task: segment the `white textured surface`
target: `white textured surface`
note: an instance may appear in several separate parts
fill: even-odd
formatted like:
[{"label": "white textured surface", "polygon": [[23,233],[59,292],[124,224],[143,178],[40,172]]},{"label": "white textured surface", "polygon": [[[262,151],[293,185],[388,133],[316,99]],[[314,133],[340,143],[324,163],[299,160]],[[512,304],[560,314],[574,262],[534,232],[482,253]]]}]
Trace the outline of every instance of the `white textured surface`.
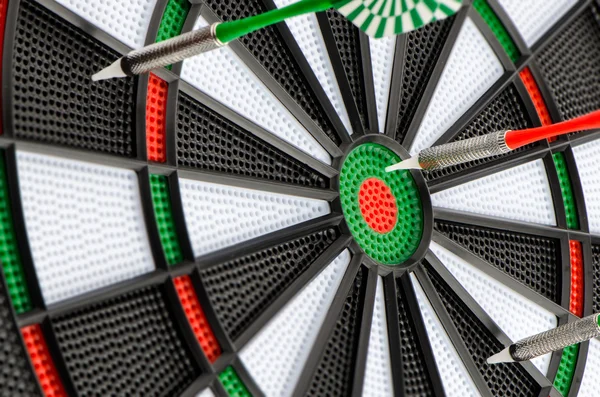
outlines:
[{"label": "white textured surface", "polygon": [[382,277],[378,277],[374,307],[368,346],[366,363],[362,396],[382,397],[394,395],[391,365],[390,350],[388,337],[385,300]]},{"label": "white textured surface", "polygon": [[589,348],[583,376],[578,395],[580,397],[597,397],[599,393],[600,387],[600,341],[597,339],[592,339],[589,344]]},{"label": "white textured surface", "polygon": [[215,395],[211,389],[205,389],[205,390],[196,395],[196,397],[215,397]]},{"label": "white textured surface", "polygon": [[[287,19],[286,23],[317,78],[347,130],[351,135],[352,131],[349,117],[345,108],[341,94],[325,44],[315,13],[310,13],[298,17]],[[279,8],[298,2],[297,0],[274,0],[275,5]]]},{"label": "white textured surface", "polygon": [[434,206],[444,208],[503,218],[519,221],[536,223],[554,226],[556,223],[551,192],[543,160],[537,160],[532,162],[466,183],[432,195],[432,202]]},{"label": "white textured surface", "polygon": [[330,213],[330,207],[326,201],[273,193],[185,179],[180,179],[179,184],[184,213],[189,236],[195,256],[199,256],[245,241],[301,223]]},{"label": "white textured surface", "polygon": [[577,168],[580,178],[584,196],[586,209],[590,231],[596,234],[600,234],[600,140],[596,140],[579,146],[574,147],[573,151],[577,166]]},{"label": "white textured surface", "polygon": [[566,14],[571,7],[578,2],[575,0],[498,0],[498,2],[504,9],[529,47],[535,44],[560,18]]},{"label": "white textured surface", "polygon": [[[270,132],[323,162],[331,165],[331,158],[325,150],[245,64],[228,46],[187,59],[183,62],[181,78],[211,97]],[[199,18],[196,24],[195,29],[208,25],[204,19]]]},{"label": "white textured surface", "polygon": [[445,393],[449,397],[476,397],[480,395],[439,319],[427,298],[418,280],[411,273],[411,279],[415,292],[436,363],[438,368]]},{"label": "white textured surface", "polygon": [[370,38],[370,51],[377,109],[379,128],[380,132],[384,133],[390,92],[394,57],[395,55],[396,37],[385,37],[387,38],[376,39]]},{"label": "white textured surface", "polygon": [[283,308],[240,352],[239,357],[258,386],[266,396],[291,396],[306,361],[336,293],[351,258],[349,251],[345,250]]},{"label": "white textured surface", "polygon": [[145,226],[136,172],[33,153],[18,151],[17,156],[20,189],[25,221],[34,264],[45,302],[50,304],[150,272],[155,268]]},{"label": "white textured surface", "polygon": [[[430,248],[437,257],[490,317],[513,342],[557,327],[557,317],[552,313],[479,270],[464,260],[432,241]],[[548,354],[531,361],[545,375],[548,371],[551,355]]]},{"label": "white textured surface", "polygon": [[433,95],[410,151],[413,155],[432,145],[469,109],[481,98],[504,73],[503,67],[487,41],[471,19],[467,18],[462,27]]},{"label": "white textured surface", "polygon": [[143,47],[145,41],[151,18],[154,11],[157,0],[54,0],[80,16],[130,47],[135,48]]}]

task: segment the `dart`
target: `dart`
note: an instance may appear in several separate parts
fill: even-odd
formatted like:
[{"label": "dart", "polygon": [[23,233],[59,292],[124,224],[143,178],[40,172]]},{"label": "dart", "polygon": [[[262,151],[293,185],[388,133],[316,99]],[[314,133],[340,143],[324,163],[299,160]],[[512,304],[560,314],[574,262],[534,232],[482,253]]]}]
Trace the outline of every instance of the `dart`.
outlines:
[{"label": "dart", "polygon": [[368,35],[375,38],[388,37],[417,29],[426,24],[443,19],[456,13],[461,6],[462,0],[414,0],[410,1],[398,0],[303,0],[291,5],[239,20],[215,24],[156,43],[131,52],[92,76],[94,81],[142,74],[151,70],[178,62],[190,57],[214,50],[232,41],[257,30],[303,14],[321,12],[333,7]]},{"label": "dart", "polygon": [[487,364],[493,364],[526,361],[564,348],[576,344],[581,343],[600,336],[600,314],[595,314],[553,329],[521,340],[511,345],[500,352],[487,359]]},{"label": "dart", "polygon": [[600,109],[588,114],[563,122],[541,127],[519,130],[513,130],[499,131],[476,137],[429,148],[423,150],[411,158],[386,168],[386,172],[408,169],[422,169],[428,171],[441,169],[458,164],[504,154],[529,144],[542,140],[579,131],[591,130],[600,128]]}]

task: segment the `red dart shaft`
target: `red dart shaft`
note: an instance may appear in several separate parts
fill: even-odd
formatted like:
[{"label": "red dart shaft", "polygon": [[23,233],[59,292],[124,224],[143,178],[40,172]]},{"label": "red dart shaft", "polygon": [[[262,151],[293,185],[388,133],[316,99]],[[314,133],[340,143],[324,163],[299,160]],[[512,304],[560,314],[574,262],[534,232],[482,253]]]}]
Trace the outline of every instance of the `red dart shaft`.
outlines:
[{"label": "red dart shaft", "polygon": [[510,131],[506,134],[505,139],[507,146],[511,149],[515,149],[540,140],[562,135],[579,131],[595,129],[600,129],[600,109],[586,115],[562,122],[546,126],[522,130]]}]

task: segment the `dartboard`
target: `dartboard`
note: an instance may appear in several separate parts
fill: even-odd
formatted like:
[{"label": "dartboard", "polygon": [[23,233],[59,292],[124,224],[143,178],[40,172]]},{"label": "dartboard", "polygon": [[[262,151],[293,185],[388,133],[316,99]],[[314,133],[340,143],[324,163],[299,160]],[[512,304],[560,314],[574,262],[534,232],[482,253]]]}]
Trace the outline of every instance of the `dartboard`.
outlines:
[{"label": "dartboard", "polygon": [[593,340],[523,363],[488,365],[486,359],[514,341],[600,311],[600,133],[592,131],[536,143],[505,155],[432,172],[412,171],[385,173],[384,168],[431,146],[497,131],[539,126],[566,120],[600,108],[600,2],[588,0],[466,0],[457,14],[396,38],[370,39],[334,10],[300,17],[255,32],[220,49],[138,77],[92,82],[90,77],[126,52],[215,22],[234,20],[288,5],[291,0],[0,0],[2,71],[2,128],[0,139],[0,395],[12,396],[481,396],[596,396],[600,387],[600,342]]}]

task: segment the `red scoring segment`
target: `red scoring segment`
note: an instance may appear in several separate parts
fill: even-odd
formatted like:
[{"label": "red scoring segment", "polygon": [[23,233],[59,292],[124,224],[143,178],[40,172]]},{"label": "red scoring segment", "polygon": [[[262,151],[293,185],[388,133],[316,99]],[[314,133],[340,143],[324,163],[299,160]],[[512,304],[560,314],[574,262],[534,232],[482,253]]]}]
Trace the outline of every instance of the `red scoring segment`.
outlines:
[{"label": "red scoring segment", "polygon": [[165,163],[166,159],[165,135],[166,121],[166,106],[168,89],[168,85],[165,81],[150,72],[148,84],[146,108],[146,134],[147,156],[149,161]]},{"label": "red scoring segment", "polygon": [[546,105],[540,90],[534,78],[532,73],[529,68],[526,68],[520,72],[520,77],[526,88],[533,102],[539,117],[543,126],[550,125],[552,124],[552,120],[548,109]]},{"label": "red scoring segment", "polygon": [[377,178],[369,178],[363,182],[359,190],[359,205],[361,213],[367,224],[375,231],[382,234],[392,231],[395,226],[397,221],[398,209],[396,204],[396,200],[392,193],[390,188],[381,180]]},{"label": "red scoring segment", "polygon": [[39,325],[32,325],[21,329],[21,330],[27,350],[45,397],[58,397],[67,396],[61,380],[53,362],[46,343],[43,334]]},{"label": "red scoring segment", "polygon": [[571,282],[570,297],[570,306],[569,310],[574,314],[580,317],[584,316],[583,315],[584,283],[583,259],[582,256],[582,248],[580,242],[571,240],[570,243]]},{"label": "red scoring segment", "polygon": [[210,362],[214,363],[221,354],[221,348],[211,328],[204,312],[197,297],[193,284],[189,276],[183,276],[173,279],[177,292],[178,296],[187,318],[199,344]]}]

